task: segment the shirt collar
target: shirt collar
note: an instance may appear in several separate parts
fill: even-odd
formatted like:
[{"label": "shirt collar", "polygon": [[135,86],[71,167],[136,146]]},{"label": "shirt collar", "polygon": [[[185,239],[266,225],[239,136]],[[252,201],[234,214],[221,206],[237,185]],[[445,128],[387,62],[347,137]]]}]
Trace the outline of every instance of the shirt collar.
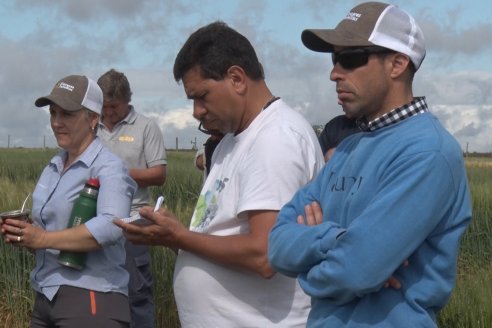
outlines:
[{"label": "shirt collar", "polygon": [[130,110],[128,114],[122,121],[126,122],[128,124],[133,124],[135,121],[137,117],[136,113],[134,109],[133,105],[129,105]]},{"label": "shirt collar", "polygon": [[[99,138],[97,136],[82,154],[73,162],[71,166],[75,166],[75,163],[79,162],[83,163],[86,167],[90,167],[96,158],[103,146]],[[63,172],[65,160],[68,155],[66,151],[62,149],[55,157],[53,157],[50,164],[56,166],[58,172]]]},{"label": "shirt collar", "polygon": [[[129,105],[130,110],[126,117],[117,123],[115,126],[116,127],[123,124],[133,124],[135,121],[137,117],[137,115],[134,109],[133,105]],[[103,123],[102,120],[102,114],[101,117],[98,123],[99,123],[99,126],[102,127],[106,128]]]},{"label": "shirt collar", "polygon": [[389,126],[395,124],[415,115],[423,113],[428,112],[428,107],[426,102],[425,97],[415,97],[411,102],[404,105],[400,107],[396,108],[389,112],[369,122],[364,118],[358,119],[357,123],[360,129],[365,132],[370,132],[375,131],[384,127]]}]

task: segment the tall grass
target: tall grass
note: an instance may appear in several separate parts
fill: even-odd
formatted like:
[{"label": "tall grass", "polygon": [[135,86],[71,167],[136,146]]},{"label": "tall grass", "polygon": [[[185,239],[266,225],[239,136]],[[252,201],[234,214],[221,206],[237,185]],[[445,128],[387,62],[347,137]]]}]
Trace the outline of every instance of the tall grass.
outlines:
[{"label": "tall grass", "polygon": [[[28,320],[33,303],[33,293],[29,283],[29,273],[34,265],[34,257],[25,250],[10,246],[0,242],[0,327],[24,328],[28,326]],[[0,154],[0,212],[20,208],[26,196],[33,191],[36,182],[43,168],[57,151],[53,149],[32,151],[27,149],[1,149]]]},{"label": "tall grass", "polygon": [[460,256],[459,260],[457,285],[449,303],[439,316],[440,327],[451,328],[487,328],[492,327],[492,165],[492,161],[472,159],[467,162],[467,169],[472,197],[473,211],[473,219],[462,239]]},{"label": "tall grass", "polygon": [[[449,303],[439,316],[439,326],[447,328],[492,328],[492,160],[467,159],[467,167],[473,202],[473,220],[462,241],[458,267],[457,285]],[[34,264],[34,257],[25,251],[0,242],[0,319],[0,327],[24,328],[28,326],[34,296],[29,284],[29,273]],[[27,194],[32,191],[43,168],[54,154],[55,150],[0,149],[0,211],[4,211],[19,208]],[[202,174],[193,167],[192,160],[194,152],[172,151],[168,153],[167,180],[163,187],[149,189],[154,200],[159,195],[166,195],[166,206],[176,214],[184,224],[188,225],[202,182]],[[179,325],[172,287],[175,253],[162,247],[151,247],[154,282],[154,293],[157,327],[175,328]]]},{"label": "tall grass", "polygon": [[[23,328],[28,327],[30,315],[33,304],[34,294],[30,286],[29,273],[34,266],[34,257],[27,251],[0,242],[0,308],[0,327]],[[53,149],[40,150],[16,149],[0,149],[0,212],[19,208],[24,200],[28,193],[32,192],[42,170],[57,151]],[[166,199],[165,206],[174,212],[183,222],[187,226],[200,190],[202,182],[202,173],[195,169],[192,162],[195,153],[190,151],[169,151],[168,155],[167,176],[166,183],[161,187],[152,187],[150,190],[152,198],[156,199],[158,195],[164,195]],[[154,300],[156,307],[156,315],[157,327],[179,327],[178,318],[172,289],[172,285],[175,257],[174,252],[162,247],[152,247],[151,251],[154,282]]]},{"label": "tall grass", "polygon": [[[202,183],[202,173],[193,166],[192,160],[194,156],[194,152],[168,152],[167,178],[163,187],[153,187],[150,189],[153,200],[160,195],[166,196],[165,206],[171,210],[182,221],[185,226],[188,226]],[[179,321],[172,287],[175,258],[174,252],[166,248],[160,247],[153,247],[151,251],[154,282],[154,287],[155,317],[159,327],[179,327]]]},{"label": "tall grass", "polygon": [[19,209],[28,193],[32,192],[36,182],[42,170],[57,151],[54,149],[47,149],[34,151],[27,149],[0,149],[0,211]]}]

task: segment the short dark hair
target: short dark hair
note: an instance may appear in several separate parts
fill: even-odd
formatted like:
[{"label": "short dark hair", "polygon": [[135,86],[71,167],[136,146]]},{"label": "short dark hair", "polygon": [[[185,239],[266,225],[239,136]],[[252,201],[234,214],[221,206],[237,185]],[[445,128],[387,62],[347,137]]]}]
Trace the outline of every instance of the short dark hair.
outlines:
[{"label": "short dark hair", "polygon": [[202,77],[208,79],[220,80],[225,77],[228,69],[232,66],[236,65],[242,68],[250,79],[257,80],[264,79],[264,74],[262,66],[258,59],[253,47],[247,38],[228,26],[224,22],[216,21],[197,30],[191,34],[179,52],[175,60],[173,72],[175,80],[179,82],[188,71],[196,66],[200,68]]},{"label": "short dark hair", "polygon": [[97,82],[103,93],[103,97],[105,102],[110,101],[115,99],[127,102],[131,102],[132,93],[129,82],[127,78],[124,73],[116,71],[115,69],[111,69],[101,76],[100,76]]}]

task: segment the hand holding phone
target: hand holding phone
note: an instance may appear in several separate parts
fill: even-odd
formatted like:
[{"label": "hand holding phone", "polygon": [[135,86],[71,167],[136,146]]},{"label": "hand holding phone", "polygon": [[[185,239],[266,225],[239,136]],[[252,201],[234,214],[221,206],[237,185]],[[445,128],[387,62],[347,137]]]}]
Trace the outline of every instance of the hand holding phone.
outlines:
[{"label": "hand holding phone", "polygon": [[[142,217],[141,217],[139,213],[136,214],[127,218],[122,218],[121,220],[126,223],[130,223],[140,225],[148,225],[152,222],[148,220]],[[164,196],[159,196],[156,203],[154,208],[154,212],[157,212],[164,202],[165,199]]]}]

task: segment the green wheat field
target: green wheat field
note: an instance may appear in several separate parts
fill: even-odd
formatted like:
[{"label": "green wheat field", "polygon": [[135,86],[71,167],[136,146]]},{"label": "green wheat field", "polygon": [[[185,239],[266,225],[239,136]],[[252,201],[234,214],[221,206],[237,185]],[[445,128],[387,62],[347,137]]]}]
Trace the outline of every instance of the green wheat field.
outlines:
[{"label": "green wheat field", "polygon": [[[466,161],[473,202],[473,221],[463,238],[459,260],[457,286],[448,304],[439,316],[439,327],[454,328],[492,328],[492,158],[467,157]],[[29,282],[29,274],[34,264],[34,258],[29,252],[6,245],[1,241],[0,249],[0,327],[21,328],[29,327],[30,312],[33,305],[33,294]],[[41,171],[55,153],[56,149],[0,149],[0,212],[19,208],[28,193],[32,192]],[[192,164],[194,151],[168,151],[167,179],[165,186],[151,189],[154,200],[161,194],[166,196],[166,206],[176,213],[187,226],[192,213],[202,182],[201,172],[197,171]],[[174,328],[179,327],[179,323],[172,290],[172,276],[175,257],[173,252],[161,247],[152,248],[154,283],[154,297],[156,308],[156,327]]]}]

